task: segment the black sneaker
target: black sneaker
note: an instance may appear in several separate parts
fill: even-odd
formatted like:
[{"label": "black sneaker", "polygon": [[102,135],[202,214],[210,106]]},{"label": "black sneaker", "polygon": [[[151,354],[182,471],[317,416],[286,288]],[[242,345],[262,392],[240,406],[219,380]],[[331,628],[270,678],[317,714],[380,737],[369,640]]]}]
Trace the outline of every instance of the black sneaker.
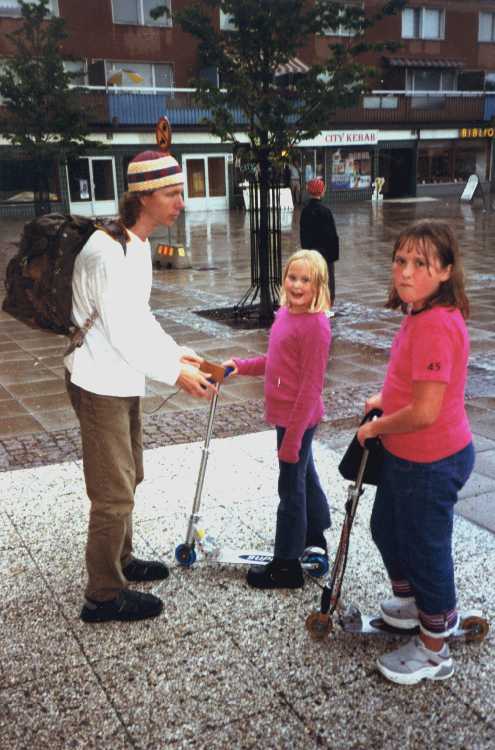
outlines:
[{"label": "black sneaker", "polygon": [[116,598],[108,601],[98,602],[87,598],[80,614],[81,621],[91,623],[113,621],[135,621],[159,616],[163,609],[163,603],[161,599],[151,594],[123,589]]},{"label": "black sneaker", "polygon": [[128,581],[133,582],[141,582],[166,579],[169,575],[169,570],[166,564],[158,561],[146,561],[134,558],[123,568],[123,574]]},{"label": "black sneaker", "polygon": [[250,568],[247,574],[247,583],[254,588],[265,589],[276,589],[280,588],[295,589],[303,587],[304,583],[304,579],[302,569],[299,560],[283,560],[275,557],[271,562],[264,566],[254,566]]}]

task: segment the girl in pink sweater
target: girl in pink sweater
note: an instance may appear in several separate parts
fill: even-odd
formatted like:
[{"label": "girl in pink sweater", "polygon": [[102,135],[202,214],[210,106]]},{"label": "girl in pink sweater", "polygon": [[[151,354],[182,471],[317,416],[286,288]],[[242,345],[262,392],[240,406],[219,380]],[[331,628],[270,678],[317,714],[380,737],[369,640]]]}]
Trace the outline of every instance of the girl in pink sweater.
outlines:
[{"label": "girl in pink sweater", "polygon": [[474,462],[472,438],[464,404],[469,348],[469,341],[465,321],[469,312],[458,245],[447,223],[425,219],[403,231],[395,243],[392,270],[392,288],[387,307],[400,308],[406,314],[392,345],[390,359],[382,391],[367,400],[366,411],[374,407],[383,409],[383,416],[362,426],[357,433],[362,445],[367,438],[380,436],[385,450],[384,463],[371,518],[372,536],[380,551],[391,582],[394,597],[381,603],[381,616],[388,624],[405,629],[419,627],[419,635],[397,650],[378,658],[378,668],[387,678],[400,684],[414,684],[425,678],[436,680],[450,678],[454,669],[446,639],[458,621],[452,552],[453,512],[458,493],[470,475]]},{"label": "girl in pink sweater", "polygon": [[323,531],[330,527],[330,515],[327,498],[321,487],[312,456],[312,441],[315,430],[324,413],[322,393],[331,340],[330,323],[326,314],[329,308],[328,273],[326,262],[316,250],[301,250],[290,257],[284,270],[280,308],[270,332],[267,355],[245,360],[235,358],[223,364],[234,367],[233,375],[265,375],[265,420],[276,427],[279,464],[280,471],[278,485],[280,500],[277,517],[274,558],[268,565],[250,568],[247,577],[248,584],[258,588],[299,588],[304,585],[300,558],[307,546],[317,546],[327,550]]}]

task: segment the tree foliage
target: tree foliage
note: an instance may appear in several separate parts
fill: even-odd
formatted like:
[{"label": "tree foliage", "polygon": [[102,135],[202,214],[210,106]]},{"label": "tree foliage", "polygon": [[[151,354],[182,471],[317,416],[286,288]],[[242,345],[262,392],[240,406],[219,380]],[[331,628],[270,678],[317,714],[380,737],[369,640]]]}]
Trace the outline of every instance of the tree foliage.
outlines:
[{"label": "tree foliage", "polygon": [[[220,88],[200,78],[193,81],[199,102],[212,113],[208,121],[213,133],[222,138],[235,141],[235,134],[239,129],[239,113],[241,111],[255,155],[261,151],[274,155],[304,139],[314,137],[323,129],[328,129],[328,118],[338,109],[352,106],[369,86],[374,74],[374,69],[359,62],[359,56],[366,52],[376,52],[395,47],[387,42],[376,44],[365,41],[365,32],[383,17],[392,14],[405,5],[405,0],[385,0],[373,15],[366,15],[361,3],[348,4],[331,0],[317,0],[313,3],[302,0],[201,0],[176,13],[173,19],[198,40],[201,66],[216,67],[220,77]],[[336,29],[342,25],[353,35],[328,38],[327,56],[303,75],[293,75],[288,83],[286,76],[277,75],[277,69],[299,55],[312,44],[315,36],[324,39],[323,29]],[[222,31],[212,21],[217,10],[221,10],[229,19],[232,30]],[[164,6],[156,8],[155,15],[163,12]]]},{"label": "tree foliage", "polygon": [[21,148],[24,155],[33,160],[36,166],[33,186],[35,193],[39,193],[41,180],[46,174],[47,164],[55,158],[62,159],[82,153],[89,146],[86,115],[80,92],[72,87],[73,74],[65,71],[62,55],[62,43],[66,36],[64,19],[50,16],[48,0],[39,0],[35,3],[20,0],[21,20],[19,27],[7,35],[12,51],[0,70],[0,94],[3,98],[0,114],[0,132],[13,145]]},{"label": "tree foliage", "polygon": [[[353,106],[370,84],[375,70],[358,61],[363,53],[378,52],[397,47],[388,43],[372,43],[366,40],[366,31],[386,16],[394,13],[405,5],[405,0],[377,0],[375,13],[370,14],[365,11],[361,2],[338,2],[334,0],[197,0],[174,14],[174,21],[198,41],[200,67],[217,68],[220,81],[219,87],[199,77],[190,83],[197,89],[196,100],[211,113],[207,119],[210,130],[222,140],[236,141],[236,133],[246,130],[250,143],[252,160],[258,164],[260,184],[260,220],[259,245],[261,318],[270,320],[269,260],[268,255],[269,238],[268,207],[270,163],[300,141],[311,138],[329,127],[330,119],[337,109]],[[288,77],[279,74],[280,68],[299,56],[318,60],[305,74]],[[217,21],[220,9],[229,21],[229,30],[219,29]],[[325,31],[345,27],[347,35],[325,35]],[[315,39],[327,54],[312,54]],[[166,11],[162,4],[151,13],[157,17]]]}]

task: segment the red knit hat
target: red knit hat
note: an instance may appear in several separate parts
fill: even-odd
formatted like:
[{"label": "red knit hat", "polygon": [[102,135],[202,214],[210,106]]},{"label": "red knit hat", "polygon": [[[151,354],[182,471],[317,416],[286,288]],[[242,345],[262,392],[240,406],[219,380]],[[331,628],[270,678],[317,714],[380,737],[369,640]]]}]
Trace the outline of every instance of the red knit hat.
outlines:
[{"label": "red knit hat", "polygon": [[131,161],[128,166],[127,174],[128,180],[128,190],[131,192],[139,192],[156,190],[160,188],[173,186],[184,183],[184,175],[179,164],[173,156],[169,153],[148,150],[137,154]]},{"label": "red knit hat", "polygon": [[325,189],[325,185],[324,181],[320,178],[316,178],[309,181],[306,186],[307,192],[311,195],[320,196],[324,193]]}]

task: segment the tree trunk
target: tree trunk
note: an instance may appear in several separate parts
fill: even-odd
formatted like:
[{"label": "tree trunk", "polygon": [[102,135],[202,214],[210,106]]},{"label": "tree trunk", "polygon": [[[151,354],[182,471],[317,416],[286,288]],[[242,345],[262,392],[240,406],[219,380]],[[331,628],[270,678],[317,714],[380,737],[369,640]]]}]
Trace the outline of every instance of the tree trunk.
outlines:
[{"label": "tree trunk", "polygon": [[43,160],[35,162],[34,177],[34,208],[35,216],[40,216],[51,212],[50,190],[49,177],[50,163]]},{"label": "tree trunk", "polygon": [[269,234],[269,163],[268,153],[262,149],[259,156],[260,178],[259,182],[260,188],[260,220],[259,243],[260,283],[260,323],[264,325],[269,324],[273,321],[273,303],[270,293],[269,264],[270,239]]}]

